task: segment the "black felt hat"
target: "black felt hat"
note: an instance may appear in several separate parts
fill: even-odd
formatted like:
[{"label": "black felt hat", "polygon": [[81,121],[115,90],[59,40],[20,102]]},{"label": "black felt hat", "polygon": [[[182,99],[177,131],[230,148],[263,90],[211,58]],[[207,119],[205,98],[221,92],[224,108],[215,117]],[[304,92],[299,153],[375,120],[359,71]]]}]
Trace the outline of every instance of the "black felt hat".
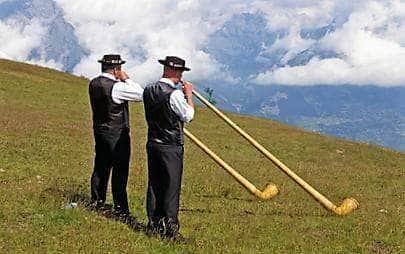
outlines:
[{"label": "black felt hat", "polygon": [[113,65],[121,65],[125,63],[127,61],[122,60],[120,55],[116,54],[107,54],[109,55],[104,55],[102,59],[97,61],[100,62],[98,63]]},{"label": "black felt hat", "polygon": [[190,71],[190,68],[186,67],[185,64],[185,60],[182,59],[178,57],[174,56],[165,56],[167,57],[163,60],[158,60],[158,62],[165,66],[167,66],[176,69],[180,69],[184,71]]}]

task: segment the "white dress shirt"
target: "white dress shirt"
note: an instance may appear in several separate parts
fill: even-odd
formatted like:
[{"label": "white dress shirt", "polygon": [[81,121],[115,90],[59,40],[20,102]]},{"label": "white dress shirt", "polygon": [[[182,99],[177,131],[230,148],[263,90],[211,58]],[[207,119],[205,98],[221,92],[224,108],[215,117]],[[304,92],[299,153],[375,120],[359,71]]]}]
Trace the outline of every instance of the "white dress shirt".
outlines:
[{"label": "white dress shirt", "polygon": [[112,98],[112,99],[115,103],[120,104],[124,103],[126,101],[142,101],[143,97],[143,89],[139,84],[135,82],[130,79],[126,79],[125,82],[121,81],[118,81],[112,74],[108,73],[102,73],[101,76],[105,77],[118,82],[114,83],[111,94]]},{"label": "white dress shirt", "polygon": [[176,89],[170,96],[170,105],[172,110],[179,116],[180,120],[187,123],[191,121],[193,119],[194,115],[194,108],[189,105],[186,100],[184,94],[181,89],[181,88],[176,86],[173,81],[167,78],[161,78],[159,81],[167,84]]}]

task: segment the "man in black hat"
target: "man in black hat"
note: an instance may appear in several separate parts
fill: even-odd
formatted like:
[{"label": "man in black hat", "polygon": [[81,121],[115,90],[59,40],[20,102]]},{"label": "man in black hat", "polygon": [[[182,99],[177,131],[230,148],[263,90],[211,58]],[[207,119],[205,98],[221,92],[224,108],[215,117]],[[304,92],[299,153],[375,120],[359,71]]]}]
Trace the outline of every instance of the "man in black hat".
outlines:
[{"label": "man in black hat", "polygon": [[112,190],[114,206],[114,212],[118,215],[126,216],[130,214],[129,209],[126,189],[129,171],[130,149],[129,120],[128,101],[142,101],[143,88],[138,84],[131,80],[127,74],[121,70],[121,65],[125,63],[119,55],[104,55],[103,59],[98,61],[101,65],[102,74],[90,81],[89,88],[90,99],[93,116],[93,129],[95,141],[95,154],[94,169],[91,178],[91,199],[95,208],[103,208],[106,200],[106,192],[111,169],[112,169]]},{"label": "man in black hat", "polygon": [[161,237],[173,240],[179,240],[184,239],[179,232],[179,223],[178,216],[182,174],[183,170],[184,137],[183,132],[183,123],[191,121],[194,115],[194,107],[192,99],[192,91],[193,87],[191,83],[181,81],[182,72],[191,70],[186,67],[183,59],[173,56],[167,56],[166,59],[158,61],[164,66],[163,77],[157,82],[145,88],[143,96],[145,111],[145,115],[148,126],[148,139],[147,144],[148,166],[147,213],[149,221],[147,229],[149,234],[159,233]]}]

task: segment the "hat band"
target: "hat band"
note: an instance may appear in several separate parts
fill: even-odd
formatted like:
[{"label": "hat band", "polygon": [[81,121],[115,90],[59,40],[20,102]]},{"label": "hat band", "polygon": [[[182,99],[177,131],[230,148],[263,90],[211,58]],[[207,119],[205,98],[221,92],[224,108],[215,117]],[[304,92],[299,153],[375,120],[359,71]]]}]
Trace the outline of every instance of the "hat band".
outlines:
[{"label": "hat band", "polygon": [[98,61],[101,62],[111,64],[120,64],[124,61],[120,60],[109,60],[103,59]]},{"label": "hat band", "polygon": [[185,67],[183,65],[174,63],[173,62],[169,62],[168,65],[172,67],[179,68]]}]

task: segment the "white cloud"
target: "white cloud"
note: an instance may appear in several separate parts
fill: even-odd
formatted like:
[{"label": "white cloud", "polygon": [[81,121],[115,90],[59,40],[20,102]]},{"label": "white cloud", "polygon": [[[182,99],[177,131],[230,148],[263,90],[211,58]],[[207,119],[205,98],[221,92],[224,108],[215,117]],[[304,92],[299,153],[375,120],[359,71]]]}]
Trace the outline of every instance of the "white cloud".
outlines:
[{"label": "white cloud", "polygon": [[[221,1],[209,0],[195,1],[191,0],[175,1],[171,0],[151,1],[147,0],[123,1],[113,6],[109,1],[87,1],[57,0],[64,10],[67,18],[76,27],[76,33],[84,46],[90,50],[90,56],[84,59],[75,67],[75,73],[91,77],[97,75],[100,67],[95,63],[103,54],[114,52],[122,54],[128,61],[126,68],[137,77],[139,82],[148,82],[156,79],[161,69],[156,60],[167,55],[179,55],[187,60],[193,71],[187,74],[186,78],[197,79],[225,79],[232,82],[236,79],[227,74],[224,67],[201,49],[203,44],[209,35],[216,30],[235,13],[248,12],[254,13],[261,12],[267,16],[270,30],[289,29],[289,34],[276,42],[271,48],[267,49],[270,53],[282,48],[286,48],[287,52],[282,61],[286,62],[315,42],[311,40],[305,40],[300,37],[300,28],[329,23],[333,18],[333,11],[338,8],[335,1],[302,1],[298,3],[294,1],[265,1],[261,0],[251,1],[233,0]],[[141,51],[134,54],[130,48],[141,47]]]},{"label": "white cloud", "polygon": [[2,56],[9,59],[13,59],[21,61],[25,61],[28,57],[32,49],[40,45],[41,37],[44,33],[45,29],[41,26],[39,21],[35,19],[31,20],[30,24],[26,25],[21,23],[13,18],[3,22],[0,20],[0,41]]},{"label": "white cloud", "polygon": [[47,61],[43,59],[36,60],[32,59],[34,60],[28,60],[27,62],[31,64],[38,65],[54,69],[58,70],[62,70],[63,68],[63,64],[55,61],[55,60],[52,59]]},{"label": "white cloud", "polygon": [[289,28],[289,31],[287,36],[277,39],[275,42],[267,51],[270,54],[277,51],[281,49],[283,49],[287,50],[287,52],[281,60],[281,63],[284,64],[301,52],[308,48],[315,43],[315,41],[310,39],[305,39],[301,38],[300,34],[301,28],[297,25],[293,25],[293,26]]},{"label": "white cloud", "polygon": [[[99,72],[99,67],[96,61],[107,53],[119,53],[129,61],[125,66],[128,71],[135,76],[137,80],[144,83],[154,80],[161,75],[161,68],[156,60],[168,55],[177,55],[186,59],[188,65],[192,67],[192,72],[186,74],[186,78],[199,79],[225,78],[232,79],[221,71],[221,65],[200,49],[208,35],[214,31],[234,13],[242,10],[238,1],[215,1],[211,0],[199,1],[186,0],[180,1],[167,0],[155,1],[144,0],[132,1],[121,1],[117,4],[111,4],[111,1],[87,1],[57,0],[65,12],[67,19],[75,26],[77,35],[84,46],[90,50],[90,55],[81,61],[74,70],[78,75],[93,76]],[[232,4],[234,8],[229,8],[228,4]]]},{"label": "white cloud", "polygon": [[[73,69],[76,74],[92,77],[98,74],[100,67],[97,60],[107,53],[120,53],[127,61],[125,68],[134,79],[144,84],[160,77],[161,67],[156,60],[167,55],[177,55],[185,58],[193,71],[185,75],[185,79],[198,80],[208,80],[217,79],[232,82],[236,79],[226,72],[227,68],[201,49],[209,36],[234,14],[244,12],[263,13],[268,21],[268,28],[273,31],[285,30],[288,34],[280,38],[269,48],[265,49],[268,56],[281,50],[287,52],[281,60],[283,65],[306,49],[314,46],[338,53],[341,58],[323,59],[314,58],[303,66],[290,67],[286,66],[269,70],[258,75],[253,81],[260,84],[310,85],[317,84],[369,84],[389,86],[405,85],[405,52],[405,3],[400,0],[375,1],[371,0],[348,1],[344,0],[305,0],[301,1],[287,0],[283,1],[273,0],[220,0],[123,0],[116,3],[105,0],[54,0],[63,8],[66,18],[74,27],[81,44],[91,53]],[[38,47],[46,32],[40,21],[34,19],[28,24],[23,25],[12,19],[0,22],[0,56],[26,62],[32,49]],[[319,41],[301,38],[300,33],[302,29],[317,28],[330,24],[334,20],[338,25],[337,30]],[[35,63],[55,68],[62,68],[60,64],[54,61],[46,61],[39,59]]]},{"label": "white cloud", "polygon": [[319,41],[319,47],[333,51],[343,56],[342,59],[326,59],[320,60],[315,58],[305,65],[292,67],[288,66],[274,69],[260,74],[253,80],[257,83],[262,84],[309,85],[323,84],[334,85],[344,84],[363,85],[400,86],[405,85],[405,43],[403,33],[405,29],[405,3],[398,1],[391,1],[381,2],[369,1],[361,7],[352,12],[347,21],[342,26]]},{"label": "white cloud", "polygon": [[7,59],[13,59],[10,57],[5,53],[1,51],[0,52],[0,58]]},{"label": "white cloud", "polygon": [[304,28],[325,25],[333,19],[337,7],[342,1],[336,1],[328,0],[320,1],[312,0],[294,1],[290,0],[278,1],[275,0],[271,1],[256,0],[251,3],[251,9],[259,11],[267,15],[268,25],[271,30],[276,30],[289,29],[293,27],[302,27]]},{"label": "white cloud", "polygon": [[63,67],[62,63],[58,63],[54,60],[45,61],[42,57],[39,59],[29,59],[31,52],[41,46],[41,40],[48,30],[41,23],[41,21],[35,18],[31,19],[28,23],[27,20],[20,20],[17,18],[11,18],[4,21],[0,21],[0,43],[1,47],[0,52],[0,58],[10,59],[11,60],[24,61],[29,63],[51,68],[61,70]]}]

